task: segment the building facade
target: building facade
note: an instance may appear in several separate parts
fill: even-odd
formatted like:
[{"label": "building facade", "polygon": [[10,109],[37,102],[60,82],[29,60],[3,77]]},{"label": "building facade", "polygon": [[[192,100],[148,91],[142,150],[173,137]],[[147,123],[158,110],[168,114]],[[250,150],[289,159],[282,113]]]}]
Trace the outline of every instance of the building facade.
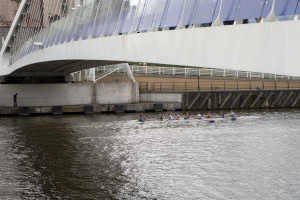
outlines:
[{"label": "building facade", "polygon": [[0,3],[0,49],[1,49],[3,42],[6,36],[13,21],[15,15],[17,11],[19,4],[21,0],[1,0]]}]

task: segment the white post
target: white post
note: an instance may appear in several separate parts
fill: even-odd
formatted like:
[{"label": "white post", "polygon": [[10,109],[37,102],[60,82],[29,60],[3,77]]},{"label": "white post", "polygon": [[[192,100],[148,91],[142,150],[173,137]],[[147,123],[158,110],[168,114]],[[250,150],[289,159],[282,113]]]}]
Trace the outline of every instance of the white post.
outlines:
[{"label": "white post", "polygon": [[276,0],[273,0],[272,9],[268,16],[262,21],[265,22],[273,22],[278,21],[278,19],[275,13],[275,4]]},{"label": "white post", "polygon": [[128,77],[129,77],[132,82],[136,82],[132,73],[132,71],[131,71],[128,63],[124,64],[126,66],[124,66],[127,72]]},{"label": "white post", "polygon": [[220,8],[219,11],[217,19],[212,23],[212,26],[222,26],[223,24],[223,22],[221,20],[221,13],[223,5],[223,0],[221,0]]}]

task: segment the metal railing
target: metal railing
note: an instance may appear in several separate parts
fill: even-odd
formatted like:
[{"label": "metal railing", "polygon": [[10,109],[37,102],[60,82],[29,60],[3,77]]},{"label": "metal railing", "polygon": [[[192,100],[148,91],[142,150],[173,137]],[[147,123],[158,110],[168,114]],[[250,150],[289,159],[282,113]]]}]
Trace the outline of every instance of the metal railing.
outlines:
[{"label": "metal railing", "polygon": [[173,92],[194,91],[221,91],[244,90],[277,90],[296,89],[300,89],[300,82],[280,81],[240,81],[216,81],[194,82],[156,82],[158,83],[141,82],[139,88],[141,93],[150,92]]},{"label": "metal railing", "polygon": [[[251,79],[263,79],[286,80],[300,80],[300,77],[289,76],[273,74],[265,73],[253,72],[241,71],[237,70],[217,69],[198,68],[186,67],[171,67],[149,66],[141,66],[131,65],[130,68],[133,74],[138,75],[155,75],[174,76],[197,77],[220,78],[228,78]],[[115,69],[117,66],[102,66],[97,68],[96,67],[96,72],[101,73],[107,73]],[[115,74],[116,73],[126,73],[126,71],[123,67],[123,69],[116,70]]]}]

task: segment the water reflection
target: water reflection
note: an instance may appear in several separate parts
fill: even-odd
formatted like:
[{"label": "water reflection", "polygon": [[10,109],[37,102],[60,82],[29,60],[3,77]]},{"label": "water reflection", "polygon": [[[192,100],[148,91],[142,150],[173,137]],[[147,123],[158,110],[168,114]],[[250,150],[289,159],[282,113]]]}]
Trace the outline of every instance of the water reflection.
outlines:
[{"label": "water reflection", "polygon": [[[251,112],[241,112],[237,121],[221,120],[213,124],[203,120],[198,120],[174,122],[160,122],[138,123],[135,119],[139,114],[78,116],[66,116],[58,117],[46,116],[25,118],[21,117],[1,118],[0,135],[0,189],[1,199],[299,199],[300,183],[300,127],[299,123],[300,111]],[[145,114],[145,118],[155,118],[156,114]]]}]

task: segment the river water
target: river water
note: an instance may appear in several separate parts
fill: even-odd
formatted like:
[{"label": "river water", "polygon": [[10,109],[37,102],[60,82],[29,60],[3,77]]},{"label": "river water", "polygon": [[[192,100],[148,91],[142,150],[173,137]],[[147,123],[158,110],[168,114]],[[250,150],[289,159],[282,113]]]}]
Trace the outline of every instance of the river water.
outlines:
[{"label": "river water", "polygon": [[[218,120],[213,125],[204,120],[193,120],[170,122],[152,122],[140,123],[135,120],[139,114],[109,115],[70,115],[58,117],[50,116],[22,117],[13,117],[1,118],[0,135],[0,199],[137,199],[286,199],[300,199],[300,110],[289,110],[287,111],[251,111],[239,112],[237,120],[232,122],[230,119]],[[158,113],[146,113],[144,118],[155,118]]]}]

